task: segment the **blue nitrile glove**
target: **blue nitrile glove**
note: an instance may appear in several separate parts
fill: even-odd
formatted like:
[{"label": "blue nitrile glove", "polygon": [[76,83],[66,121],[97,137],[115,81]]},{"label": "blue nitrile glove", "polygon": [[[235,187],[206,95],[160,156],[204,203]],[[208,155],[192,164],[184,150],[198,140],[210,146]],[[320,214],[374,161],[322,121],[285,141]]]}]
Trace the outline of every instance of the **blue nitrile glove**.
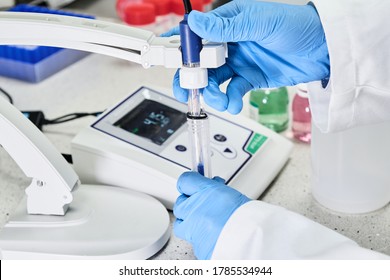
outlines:
[{"label": "blue nitrile glove", "polygon": [[195,172],[185,172],[179,178],[177,184],[178,191],[183,194],[178,197],[173,209],[174,214],[177,219],[174,225],[174,232],[176,236],[187,241],[192,244],[195,256],[199,259],[210,259],[216,243],[221,231],[225,224],[236,209],[250,200],[250,199],[236,190],[224,184],[224,180],[218,177],[213,179],[209,179]]},{"label": "blue nitrile glove", "polygon": [[[228,58],[225,65],[218,68],[209,70],[209,84],[203,92],[205,102],[210,106],[220,111],[228,110],[232,115],[240,112],[243,106],[242,98],[245,93],[254,88],[268,88],[292,85],[323,79],[329,76],[329,56],[324,33],[320,19],[314,7],[310,5],[294,5],[246,0],[237,0],[228,3],[208,13],[202,13],[194,10],[189,14],[188,21],[190,28],[198,35],[207,40],[215,42],[228,42]],[[176,73],[173,84],[175,97],[182,102],[186,102],[188,98],[188,91],[180,88],[178,72]],[[220,90],[219,85],[230,79],[225,96]],[[177,28],[163,35],[165,36],[177,34]]]}]

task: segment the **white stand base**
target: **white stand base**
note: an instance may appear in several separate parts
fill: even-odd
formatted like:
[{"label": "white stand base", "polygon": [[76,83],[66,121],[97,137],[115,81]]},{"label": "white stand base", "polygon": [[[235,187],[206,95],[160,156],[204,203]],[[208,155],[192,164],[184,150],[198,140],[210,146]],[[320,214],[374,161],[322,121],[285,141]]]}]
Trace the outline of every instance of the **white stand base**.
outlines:
[{"label": "white stand base", "polygon": [[163,247],[170,237],[169,216],[164,206],[155,199],[147,195],[121,188],[95,185],[83,185],[74,192],[74,200],[65,216],[27,215],[25,199],[21,202],[18,208],[0,233],[1,259],[145,259],[151,257]]}]

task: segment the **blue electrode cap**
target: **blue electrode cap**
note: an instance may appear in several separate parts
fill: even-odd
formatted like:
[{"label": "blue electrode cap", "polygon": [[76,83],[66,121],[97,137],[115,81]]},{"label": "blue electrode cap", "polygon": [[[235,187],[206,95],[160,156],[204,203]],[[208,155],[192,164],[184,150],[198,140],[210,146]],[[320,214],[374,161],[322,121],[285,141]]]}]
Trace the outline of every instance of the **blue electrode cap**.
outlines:
[{"label": "blue electrode cap", "polygon": [[190,67],[200,63],[200,53],[203,47],[202,43],[202,39],[191,30],[188,24],[188,14],[184,14],[184,18],[180,23],[180,30],[181,48],[183,65]]}]

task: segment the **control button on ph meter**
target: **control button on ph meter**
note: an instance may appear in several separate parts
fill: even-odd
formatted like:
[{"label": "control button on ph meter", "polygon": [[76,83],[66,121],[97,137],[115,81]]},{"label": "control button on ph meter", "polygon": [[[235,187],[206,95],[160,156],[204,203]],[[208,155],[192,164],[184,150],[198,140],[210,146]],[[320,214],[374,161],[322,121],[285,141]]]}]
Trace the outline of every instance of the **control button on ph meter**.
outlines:
[{"label": "control button on ph meter", "polygon": [[212,148],[217,151],[223,156],[228,159],[233,159],[237,157],[237,152],[234,148],[223,145],[218,145],[212,144]]},{"label": "control button on ph meter", "polygon": [[182,152],[184,152],[188,149],[184,146],[182,145],[178,145],[175,147],[177,151]]},{"label": "control button on ph meter", "polygon": [[225,147],[222,150],[221,148],[222,154],[223,156],[229,159],[233,159],[236,158],[237,154],[237,153],[233,148]]},{"label": "control button on ph meter", "polygon": [[219,142],[226,142],[227,139],[224,135],[220,134],[216,134],[215,136],[214,134],[214,139]]}]

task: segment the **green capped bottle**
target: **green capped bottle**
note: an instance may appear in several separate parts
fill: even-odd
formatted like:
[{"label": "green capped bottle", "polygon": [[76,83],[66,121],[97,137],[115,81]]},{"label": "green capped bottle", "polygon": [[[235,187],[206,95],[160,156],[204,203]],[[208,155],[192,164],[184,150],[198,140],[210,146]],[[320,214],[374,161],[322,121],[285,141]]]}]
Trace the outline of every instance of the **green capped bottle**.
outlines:
[{"label": "green capped bottle", "polygon": [[286,87],[281,87],[279,88],[259,89],[250,91],[250,117],[258,122],[263,125],[277,132],[284,131],[288,127],[289,117],[289,113],[288,106],[289,102],[288,91]]}]

